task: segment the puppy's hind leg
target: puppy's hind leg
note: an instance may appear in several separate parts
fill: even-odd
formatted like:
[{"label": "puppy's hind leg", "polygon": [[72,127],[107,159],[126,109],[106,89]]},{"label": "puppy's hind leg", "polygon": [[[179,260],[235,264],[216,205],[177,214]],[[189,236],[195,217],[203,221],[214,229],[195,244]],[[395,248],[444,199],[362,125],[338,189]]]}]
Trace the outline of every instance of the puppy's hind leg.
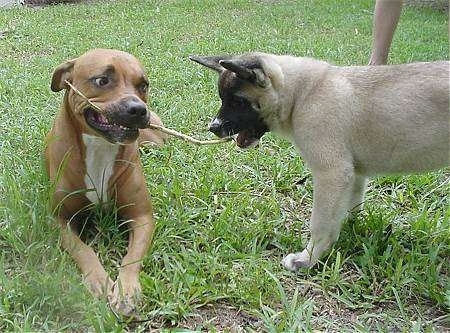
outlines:
[{"label": "puppy's hind leg", "polygon": [[356,174],[353,185],[350,203],[348,208],[349,214],[349,219],[351,219],[357,214],[363,210],[364,202],[364,197],[367,187],[367,178],[361,175]]},{"label": "puppy's hind leg", "polygon": [[310,227],[311,237],[307,247],[301,252],[288,254],[282,262],[285,268],[294,271],[301,267],[309,268],[316,264],[321,256],[337,239],[339,235],[342,221],[346,216],[352,197],[352,190],[354,187],[356,178],[352,166],[344,166],[314,173],[313,174],[314,191],[313,202],[313,210]]}]

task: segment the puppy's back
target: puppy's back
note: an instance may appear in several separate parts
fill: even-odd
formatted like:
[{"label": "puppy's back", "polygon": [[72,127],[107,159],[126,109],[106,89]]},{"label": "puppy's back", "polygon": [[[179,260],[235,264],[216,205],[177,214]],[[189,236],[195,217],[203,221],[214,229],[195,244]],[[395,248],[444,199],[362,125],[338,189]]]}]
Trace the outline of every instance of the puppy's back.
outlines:
[{"label": "puppy's back", "polygon": [[446,61],[418,63],[401,65],[381,66],[350,67],[342,68],[343,74],[351,84],[357,105],[352,111],[354,120],[352,128],[352,142],[361,165],[371,173],[398,172],[420,172],[432,169],[436,169],[449,165],[450,138],[449,133],[449,76],[450,62]]}]

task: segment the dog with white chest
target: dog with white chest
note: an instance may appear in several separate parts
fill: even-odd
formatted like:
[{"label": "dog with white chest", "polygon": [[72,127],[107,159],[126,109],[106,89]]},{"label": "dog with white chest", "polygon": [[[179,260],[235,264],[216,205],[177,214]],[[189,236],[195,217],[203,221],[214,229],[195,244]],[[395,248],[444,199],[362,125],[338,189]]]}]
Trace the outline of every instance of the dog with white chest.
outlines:
[{"label": "dog with white chest", "polygon": [[283,260],[283,265],[290,270],[313,266],[338,238],[343,220],[351,212],[361,210],[368,177],[383,174],[416,173],[439,169],[449,165],[450,155],[449,75],[450,65],[448,61],[429,62],[384,66],[359,66],[339,67],[315,59],[259,53],[252,53],[238,56],[194,56],[189,58],[219,73],[219,93],[222,103],[219,112],[210,125],[210,131],[221,137],[235,135],[238,147],[245,148],[256,146],[264,133],[270,131],[289,139],[297,148],[311,170],[313,178],[313,210],[310,223],[310,239],[304,251],[288,254]]},{"label": "dog with white chest", "polygon": [[[102,49],[94,49],[75,59],[67,61],[56,68],[53,74],[51,85],[53,92],[65,89],[64,100],[46,140],[45,158],[48,175],[55,188],[51,202],[62,235],[62,247],[69,252],[82,271],[84,280],[91,293],[96,297],[107,296],[111,305],[123,315],[133,315],[140,296],[139,272],[153,236],[154,226],[151,203],[139,157],[138,144],[146,142],[162,146],[167,135],[147,128],[149,122],[162,125],[158,116],[150,112],[146,106],[149,82],[143,67],[135,57],[122,51]],[[111,209],[110,202],[115,204],[119,214],[127,223],[129,235],[128,251],[122,260],[117,279],[114,283],[103,267],[93,249],[81,240],[79,233],[84,227],[85,217],[97,203],[105,209]],[[94,108],[70,87],[74,86],[99,109]]]}]

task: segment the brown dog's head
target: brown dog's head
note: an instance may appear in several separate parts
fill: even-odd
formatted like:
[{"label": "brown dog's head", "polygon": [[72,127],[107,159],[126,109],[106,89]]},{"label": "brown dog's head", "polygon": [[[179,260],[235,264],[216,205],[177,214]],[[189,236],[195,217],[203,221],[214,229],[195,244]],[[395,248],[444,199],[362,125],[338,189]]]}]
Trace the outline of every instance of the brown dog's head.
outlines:
[{"label": "brown dog's head", "polygon": [[225,137],[236,135],[236,142],[239,147],[244,148],[254,147],[258,144],[260,139],[269,128],[264,119],[261,102],[261,97],[266,94],[265,90],[270,84],[270,80],[265,73],[260,58],[256,55],[246,55],[241,57],[223,56],[209,56],[205,57],[191,56],[190,59],[196,62],[214,70],[219,73],[218,89],[222,104],[218,113],[210,124],[209,130],[220,137]]},{"label": "brown dog's head", "polygon": [[[66,99],[67,107],[83,133],[94,134],[114,143],[127,143],[136,140],[139,134],[139,128],[146,128],[150,119],[150,113],[147,108],[146,104],[148,96],[148,79],[142,66],[136,58],[125,52],[106,49],[94,49],[77,58],[60,65],[54,71],[51,84],[51,89],[56,92],[67,88]],[[65,79],[81,92],[93,103],[101,108],[104,112],[99,112],[87,103],[66,84]]]}]

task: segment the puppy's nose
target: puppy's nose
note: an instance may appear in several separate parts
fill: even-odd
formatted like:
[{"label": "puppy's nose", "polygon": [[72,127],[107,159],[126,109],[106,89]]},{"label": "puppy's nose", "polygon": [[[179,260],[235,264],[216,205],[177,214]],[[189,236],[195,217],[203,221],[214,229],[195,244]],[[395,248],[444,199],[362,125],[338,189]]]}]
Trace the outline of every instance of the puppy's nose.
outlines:
[{"label": "puppy's nose", "polygon": [[209,127],[209,131],[213,133],[218,136],[220,136],[220,134],[222,131],[222,122],[220,119],[216,118],[210,123]]}]

